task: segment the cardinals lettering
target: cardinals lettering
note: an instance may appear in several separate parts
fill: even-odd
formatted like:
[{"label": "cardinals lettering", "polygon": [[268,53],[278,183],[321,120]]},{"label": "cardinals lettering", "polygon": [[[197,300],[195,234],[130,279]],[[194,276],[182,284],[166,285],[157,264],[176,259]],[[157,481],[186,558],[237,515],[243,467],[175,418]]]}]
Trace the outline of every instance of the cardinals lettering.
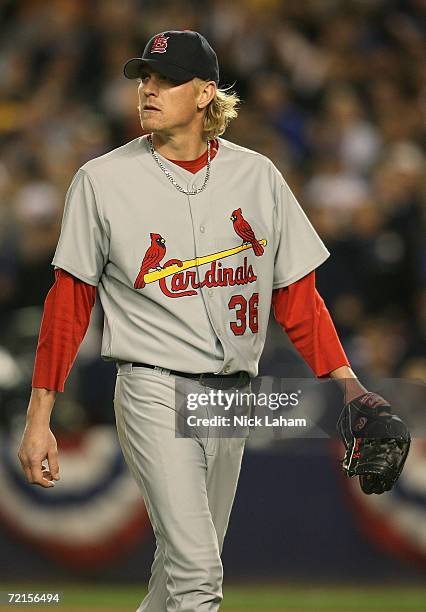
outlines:
[{"label": "cardinals lettering", "polygon": [[[252,266],[248,264],[247,257],[245,257],[243,264],[235,268],[231,267],[223,267],[220,261],[212,263],[205,273],[203,280],[197,281],[195,270],[190,270],[173,274],[171,279],[170,288],[168,286],[165,277],[159,280],[160,290],[167,296],[172,298],[189,296],[197,294],[199,288],[208,287],[224,287],[238,285],[244,285],[255,282],[257,278]],[[177,263],[180,260],[170,260],[166,265]]]}]

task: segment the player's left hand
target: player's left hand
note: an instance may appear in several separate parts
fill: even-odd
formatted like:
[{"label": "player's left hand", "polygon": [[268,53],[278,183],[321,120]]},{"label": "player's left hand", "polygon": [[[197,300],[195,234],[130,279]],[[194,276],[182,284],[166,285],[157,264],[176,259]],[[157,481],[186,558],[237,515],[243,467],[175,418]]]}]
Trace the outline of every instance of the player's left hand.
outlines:
[{"label": "player's left hand", "polygon": [[362,491],[367,494],[379,494],[392,489],[402,471],[409,449],[411,440],[409,431],[403,421],[397,416],[391,413],[391,406],[384,398],[375,393],[367,392],[346,404],[338,420],[337,429],[345,445],[346,451],[342,464],[343,470],[348,477],[359,476]]}]

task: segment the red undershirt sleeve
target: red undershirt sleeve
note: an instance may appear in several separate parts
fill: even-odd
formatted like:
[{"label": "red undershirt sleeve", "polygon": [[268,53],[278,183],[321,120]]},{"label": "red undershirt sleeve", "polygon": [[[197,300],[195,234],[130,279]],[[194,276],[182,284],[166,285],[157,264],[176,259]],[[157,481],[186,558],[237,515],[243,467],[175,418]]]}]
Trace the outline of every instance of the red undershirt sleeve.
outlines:
[{"label": "red undershirt sleeve", "polygon": [[317,377],[328,376],[331,371],[345,365],[351,367],[341,344],[329,312],[315,286],[315,270],[311,273],[284,288],[279,288],[273,291],[272,302],[274,317],[287,334],[292,343]]},{"label": "red undershirt sleeve", "polygon": [[55,269],[55,281],[45,299],[44,308],[35,360],[32,382],[32,388],[43,388],[63,392],[64,386],[88,327],[92,310],[96,300],[96,287],[88,284],[61,269]]}]

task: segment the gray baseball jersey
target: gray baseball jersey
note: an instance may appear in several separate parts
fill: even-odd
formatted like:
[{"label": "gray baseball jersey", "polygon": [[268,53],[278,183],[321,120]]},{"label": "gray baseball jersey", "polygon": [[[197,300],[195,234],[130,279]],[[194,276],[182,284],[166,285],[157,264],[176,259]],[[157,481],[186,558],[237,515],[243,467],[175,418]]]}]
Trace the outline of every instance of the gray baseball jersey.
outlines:
[{"label": "gray baseball jersey", "polygon": [[[146,363],[180,371],[228,373],[244,370],[255,377],[265,339],[273,289],[289,285],[319,266],[330,255],[280,173],[267,157],[219,138],[219,150],[211,165],[211,173],[207,188],[196,196],[189,196],[177,191],[160,169],[151,154],[146,137],[141,137],[83,165],[75,176],[67,194],[60,237],[52,264],[97,287],[105,315],[101,355],[104,359]],[[185,189],[202,186],[206,169],[194,174],[158,156]]]}]

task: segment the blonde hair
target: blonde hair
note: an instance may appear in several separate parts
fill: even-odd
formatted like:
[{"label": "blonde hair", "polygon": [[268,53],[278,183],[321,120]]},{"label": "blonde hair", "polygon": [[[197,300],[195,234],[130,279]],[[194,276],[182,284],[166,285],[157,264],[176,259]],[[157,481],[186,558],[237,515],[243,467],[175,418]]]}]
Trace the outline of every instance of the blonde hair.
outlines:
[{"label": "blonde hair", "polygon": [[[206,108],[203,120],[203,132],[204,136],[208,141],[223,134],[231,121],[238,117],[238,106],[240,102],[238,95],[229,88],[223,89],[218,88],[214,97]],[[207,81],[196,78],[195,80],[200,84]]]}]

